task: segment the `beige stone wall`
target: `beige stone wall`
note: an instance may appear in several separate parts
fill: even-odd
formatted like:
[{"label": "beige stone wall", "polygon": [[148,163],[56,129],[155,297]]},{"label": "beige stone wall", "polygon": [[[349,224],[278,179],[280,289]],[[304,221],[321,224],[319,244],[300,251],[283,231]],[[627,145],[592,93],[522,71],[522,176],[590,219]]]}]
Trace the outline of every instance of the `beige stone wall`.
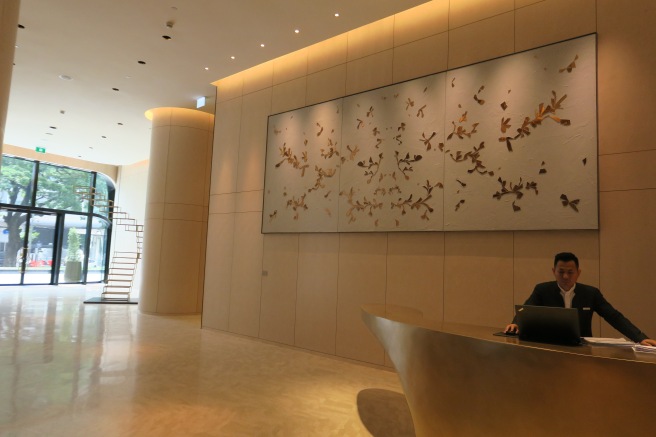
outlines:
[{"label": "beige stone wall", "polygon": [[20,0],[3,0],[0,4],[0,154],[2,153],[9,95],[13,66],[14,55],[20,4]]},{"label": "beige stone wall", "polygon": [[[536,282],[550,279],[553,254],[564,250],[576,252],[582,261],[582,282],[601,287],[606,297],[652,337],[656,337],[655,285],[656,237],[656,177],[650,167],[656,162],[656,146],[651,139],[650,107],[656,92],[651,79],[656,75],[656,3],[650,0],[623,2],[608,0],[436,0],[218,81],[203,318],[203,327],[218,329],[377,364],[385,363],[384,352],[360,320],[359,305],[366,303],[389,303],[417,308],[434,319],[502,328],[512,317],[514,304],[523,302]],[[264,235],[260,234],[267,124],[268,115],[580,36],[598,31],[599,91],[600,231],[571,231]],[[593,328],[596,335],[619,336],[597,317]]]}]

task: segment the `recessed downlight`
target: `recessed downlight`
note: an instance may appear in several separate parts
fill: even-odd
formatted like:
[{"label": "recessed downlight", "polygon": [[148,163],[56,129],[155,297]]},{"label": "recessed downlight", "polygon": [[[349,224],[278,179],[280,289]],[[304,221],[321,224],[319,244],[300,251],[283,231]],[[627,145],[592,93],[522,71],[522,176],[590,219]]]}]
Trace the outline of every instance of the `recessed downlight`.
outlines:
[{"label": "recessed downlight", "polygon": [[264,48],[266,46],[264,45],[266,44],[262,43],[261,42],[260,47]]},{"label": "recessed downlight", "polygon": [[230,58],[231,60],[235,60],[236,59],[235,56],[231,56]]},{"label": "recessed downlight", "polygon": [[138,63],[142,65],[145,65],[146,63],[145,61],[141,60],[139,60]]},{"label": "recessed downlight", "polygon": [[49,128],[54,130],[58,128],[55,126],[49,126]]},{"label": "recessed downlight", "polygon": [[62,75],[57,76],[62,80],[68,81],[72,80],[72,77],[67,75],[62,74]]},{"label": "recessed downlight", "polygon": [[21,29],[25,29],[25,26],[21,24],[18,24],[18,28]]},{"label": "recessed downlight", "polygon": [[339,13],[335,13],[334,15],[335,17],[339,17],[341,15]]},{"label": "recessed downlight", "polygon": [[166,40],[171,40],[172,38],[171,36],[167,35],[163,35],[162,38]]},{"label": "recessed downlight", "polygon": [[117,125],[122,126],[123,126],[123,123],[122,122],[118,122]]},{"label": "recessed downlight", "polygon": [[112,88],[112,90],[117,92],[120,90],[117,88]]},{"label": "recessed downlight", "polygon": [[294,31],[297,35],[298,33],[299,35],[300,31],[299,29],[295,29]]}]

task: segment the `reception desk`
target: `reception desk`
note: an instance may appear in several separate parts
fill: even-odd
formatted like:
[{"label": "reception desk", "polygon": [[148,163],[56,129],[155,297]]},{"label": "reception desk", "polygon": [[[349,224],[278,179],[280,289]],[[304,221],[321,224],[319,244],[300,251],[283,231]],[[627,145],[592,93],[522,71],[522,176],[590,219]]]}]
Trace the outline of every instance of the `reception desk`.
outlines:
[{"label": "reception desk", "polygon": [[501,329],[430,321],[422,318],[420,312],[376,305],[362,307],[362,319],[380,341],[398,372],[413,419],[416,435],[422,437],[485,436],[622,436],[620,437],[656,435],[656,355],[635,352],[630,348],[595,346],[559,346],[521,341],[515,338],[493,336]]}]

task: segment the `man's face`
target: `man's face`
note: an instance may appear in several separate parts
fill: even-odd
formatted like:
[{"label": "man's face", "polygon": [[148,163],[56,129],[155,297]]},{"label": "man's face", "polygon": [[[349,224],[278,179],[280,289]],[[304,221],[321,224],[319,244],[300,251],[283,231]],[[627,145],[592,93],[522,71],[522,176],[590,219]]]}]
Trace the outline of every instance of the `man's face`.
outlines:
[{"label": "man's face", "polygon": [[568,291],[572,288],[577,281],[580,274],[580,269],[578,269],[574,261],[559,261],[556,265],[552,270],[555,278],[558,284],[563,290]]}]

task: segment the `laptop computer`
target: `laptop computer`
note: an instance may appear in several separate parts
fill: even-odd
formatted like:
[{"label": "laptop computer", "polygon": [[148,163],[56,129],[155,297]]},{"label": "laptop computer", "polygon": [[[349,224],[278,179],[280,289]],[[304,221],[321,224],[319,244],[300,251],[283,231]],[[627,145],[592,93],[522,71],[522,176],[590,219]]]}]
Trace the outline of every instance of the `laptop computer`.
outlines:
[{"label": "laptop computer", "polygon": [[519,339],[529,341],[566,345],[581,345],[581,340],[578,309],[574,308],[522,305],[515,305],[516,317],[516,321],[519,328]]}]

